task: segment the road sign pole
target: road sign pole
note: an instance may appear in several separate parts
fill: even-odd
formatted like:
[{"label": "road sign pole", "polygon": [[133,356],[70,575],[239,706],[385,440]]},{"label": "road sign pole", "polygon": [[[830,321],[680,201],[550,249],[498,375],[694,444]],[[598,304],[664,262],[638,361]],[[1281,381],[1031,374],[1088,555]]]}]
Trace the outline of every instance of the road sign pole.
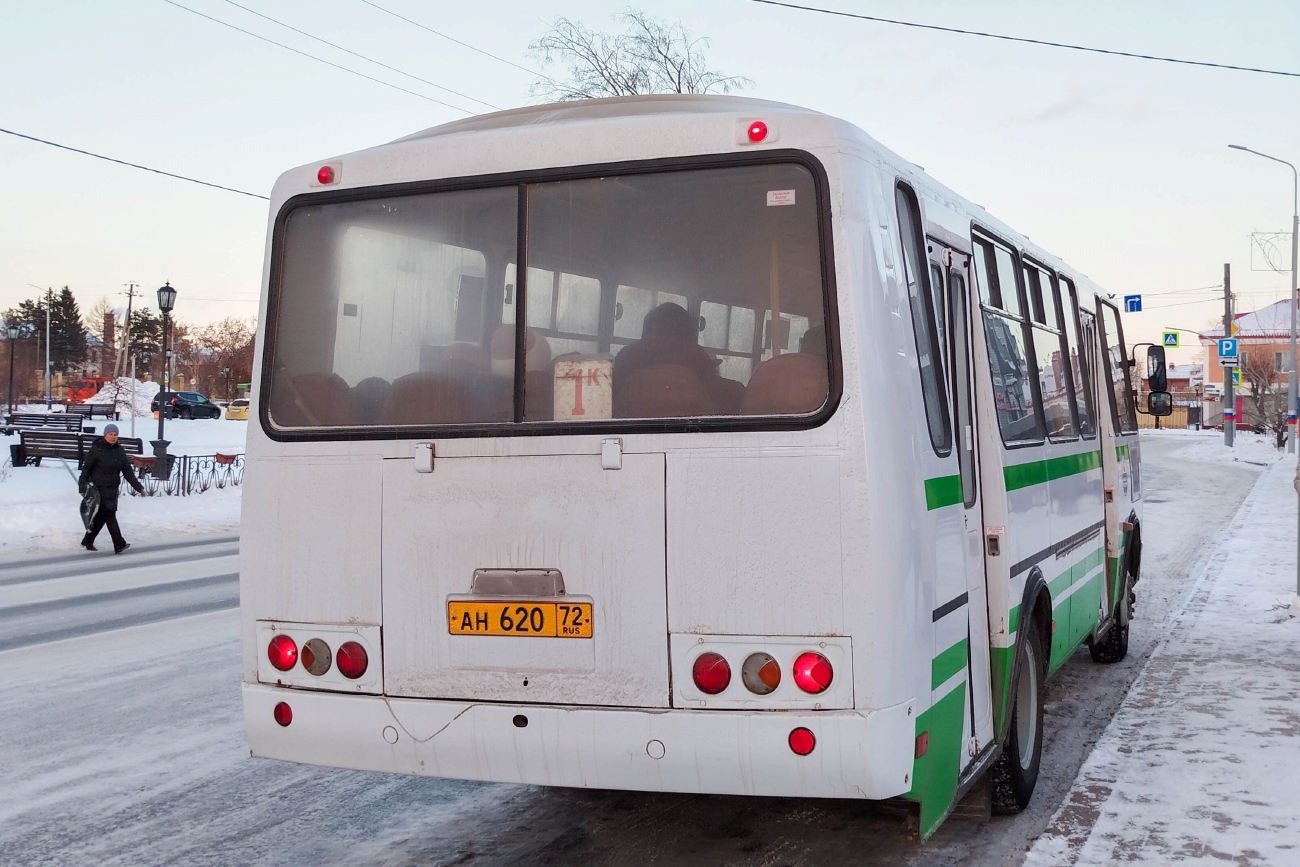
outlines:
[{"label": "road sign pole", "polygon": [[[1224,398],[1223,409],[1224,431],[1224,445],[1230,448],[1234,446],[1235,424],[1235,404],[1231,370],[1224,366]],[[1231,337],[1232,312],[1231,307],[1230,274],[1230,263],[1224,263],[1224,338]]]}]

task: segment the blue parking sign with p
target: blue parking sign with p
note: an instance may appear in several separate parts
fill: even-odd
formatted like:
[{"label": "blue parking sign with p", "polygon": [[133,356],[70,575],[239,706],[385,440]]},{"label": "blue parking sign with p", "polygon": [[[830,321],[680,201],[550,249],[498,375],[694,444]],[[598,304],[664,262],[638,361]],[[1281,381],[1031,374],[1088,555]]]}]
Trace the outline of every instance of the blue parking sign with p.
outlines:
[{"label": "blue parking sign with p", "polygon": [[1238,356],[1238,340],[1235,338],[1223,338],[1217,340],[1217,353],[1221,358],[1225,357],[1230,358]]}]

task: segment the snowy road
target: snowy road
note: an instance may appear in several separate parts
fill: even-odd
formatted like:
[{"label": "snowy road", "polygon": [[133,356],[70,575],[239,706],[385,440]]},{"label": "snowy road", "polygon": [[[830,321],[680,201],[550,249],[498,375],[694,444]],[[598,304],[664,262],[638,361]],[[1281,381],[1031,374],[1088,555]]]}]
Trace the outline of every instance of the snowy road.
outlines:
[{"label": "snowy road", "polygon": [[238,606],[238,537],[225,536],[167,544],[133,546],[128,553],[117,557],[103,550],[62,556],[10,561],[0,565],[0,651]]},{"label": "snowy road", "polygon": [[[1096,666],[1082,650],[1049,685],[1042,775],[1031,808],[1018,817],[985,823],[951,819],[924,848],[907,838],[897,812],[859,803],[554,790],[369,774],[250,760],[242,734],[237,615],[229,610],[120,628],[112,624],[125,617],[162,617],[172,606],[206,604],[200,595],[222,585],[176,587],[178,583],[235,572],[230,552],[192,564],[185,549],[154,550],[128,568],[90,579],[75,570],[84,558],[65,557],[39,581],[32,564],[0,568],[0,637],[11,649],[0,652],[0,717],[7,727],[0,749],[0,850],[6,864],[247,864],[252,863],[377,864],[636,864],[820,865],[845,863],[1017,864],[1060,804],[1085,757],[1154,646],[1193,565],[1251,488],[1259,466],[1182,460],[1173,453],[1197,440],[1159,435],[1143,442],[1147,498],[1143,576],[1129,659],[1113,667]],[[14,605],[42,606],[40,627],[3,612]],[[81,637],[47,643],[61,629]]]}]

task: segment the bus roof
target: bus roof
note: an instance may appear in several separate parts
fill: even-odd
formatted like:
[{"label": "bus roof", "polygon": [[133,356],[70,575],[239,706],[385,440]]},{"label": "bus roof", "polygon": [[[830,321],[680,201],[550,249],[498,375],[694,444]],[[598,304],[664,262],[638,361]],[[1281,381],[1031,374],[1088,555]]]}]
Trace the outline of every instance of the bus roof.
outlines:
[{"label": "bus roof", "polygon": [[516,127],[557,124],[588,120],[606,120],[626,117],[669,114],[732,114],[745,112],[764,115],[793,114],[816,116],[832,119],[829,115],[809,109],[780,102],[735,96],[688,94],[656,94],[579,100],[524,107],[475,116],[446,123],[400,138],[394,142],[407,142],[460,133],[507,129]]}]

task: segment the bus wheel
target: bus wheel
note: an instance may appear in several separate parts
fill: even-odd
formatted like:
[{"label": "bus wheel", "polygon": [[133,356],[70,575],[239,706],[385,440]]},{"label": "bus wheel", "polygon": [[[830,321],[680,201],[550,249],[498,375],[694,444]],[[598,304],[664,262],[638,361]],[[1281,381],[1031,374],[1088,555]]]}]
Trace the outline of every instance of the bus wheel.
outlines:
[{"label": "bus wheel", "polygon": [[[1129,643],[1129,624],[1121,619],[1121,607],[1126,602],[1122,598],[1116,601],[1111,627],[1101,641],[1095,640],[1089,645],[1089,651],[1094,662],[1102,664],[1111,664],[1118,663],[1126,657]],[[1131,582],[1126,574],[1122,593],[1131,594]]]},{"label": "bus wheel", "polygon": [[995,813],[1006,815],[1019,813],[1027,806],[1034,790],[1039,770],[1043,737],[1045,655],[1037,624],[1031,622],[1024,641],[1020,642],[1017,679],[1014,686],[1009,736],[1002,753],[992,769],[992,808]]}]

